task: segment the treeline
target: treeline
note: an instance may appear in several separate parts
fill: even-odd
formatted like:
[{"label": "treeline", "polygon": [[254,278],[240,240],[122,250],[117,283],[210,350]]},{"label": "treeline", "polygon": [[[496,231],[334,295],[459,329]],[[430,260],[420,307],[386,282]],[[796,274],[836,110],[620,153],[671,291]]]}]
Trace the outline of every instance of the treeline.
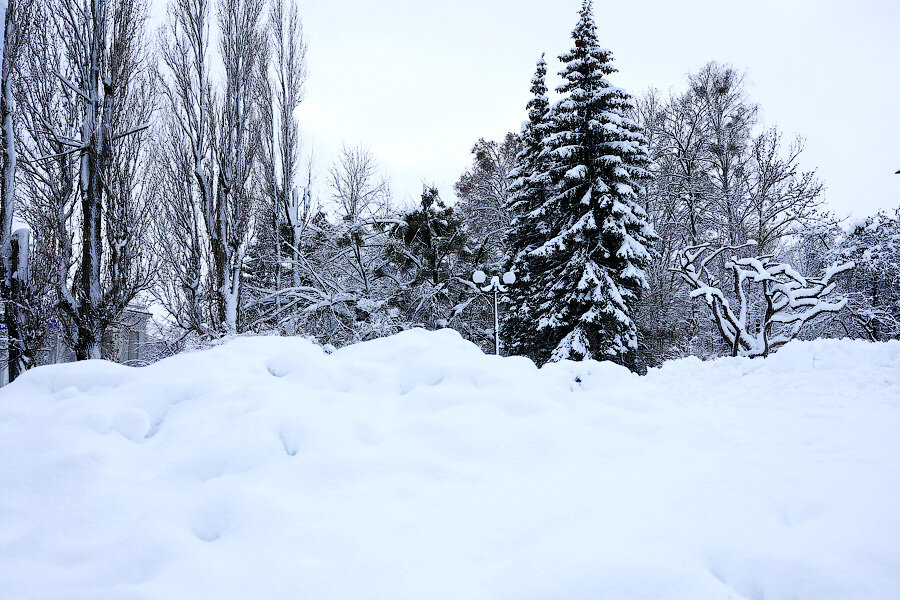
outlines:
[{"label": "treeline", "polygon": [[[824,186],[813,171],[800,170],[803,139],[787,140],[776,127],[760,128],[758,106],[749,98],[742,75],[730,66],[711,62],[688,76],[682,87],[665,95],[654,88],[633,99],[605,79],[613,72],[608,53],[597,44],[589,2],[584,1],[571,52],[562,55],[560,99],[551,105],[545,83],[547,66],[543,59],[537,65],[524,129],[498,143],[481,140],[474,146],[475,163],[456,185],[470,232],[504,232],[492,242],[498,268],[514,268],[521,282],[504,296],[505,347],[541,362],[565,358],[610,359],[641,371],[671,358],[693,355],[705,358],[723,355],[765,356],[794,338],[851,337],[878,340],[900,337],[900,209],[845,225],[829,212],[823,201]],[[639,132],[641,149],[635,146],[633,132]]]},{"label": "treeline", "polygon": [[403,211],[392,205],[390,189],[372,154],[363,147],[346,147],[329,170],[322,189],[313,189],[311,161],[303,152],[296,111],[303,98],[306,75],[306,46],[300,14],[294,0],[171,0],[160,30],[148,32],[146,2],[125,0],[11,0],[4,15],[3,118],[2,288],[9,378],[47,359],[45,350],[56,326],[77,360],[103,357],[104,337],[130,304],[138,302],[164,308],[169,317],[159,333],[171,352],[236,333],[271,332],[311,336],[322,343],[337,346],[414,327],[458,327],[475,339],[488,339],[490,326],[479,323],[486,307],[473,303],[471,273],[484,251],[465,230],[461,216],[442,202],[436,190],[425,189],[419,205]]},{"label": "treeline", "polygon": [[[880,340],[898,336],[898,307],[899,220],[882,214],[856,223],[847,231],[823,203],[824,185],[813,171],[801,171],[799,161],[804,145],[802,139],[787,140],[775,126],[760,130],[757,105],[749,98],[742,75],[730,67],[712,62],[688,76],[684,88],[665,95],[653,89],[638,98],[632,111],[647,139],[654,172],[642,199],[658,235],[657,257],[647,271],[650,285],[638,307],[646,363],[684,355],[713,356],[728,352],[759,356],[795,337],[859,337]],[[707,262],[705,274],[689,270],[719,249],[721,254]],[[735,326],[729,328],[723,302],[735,307]],[[720,287],[724,299],[711,298],[702,288]]]},{"label": "treeline", "polygon": [[846,233],[822,205],[822,183],[797,167],[802,143],[785,143],[777,129],[758,131],[757,110],[735,70],[713,62],[689,77],[685,90],[665,96],[654,90],[635,99],[611,84],[612,54],[598,45],[590,0],[583,3],[571,50],[561,56],[563,83],[551,104],[543,58],[538,65],[524,129],[498,142],[480,140],[473,146],[473,163],[454,186],[459,202],[451,206],[427,186],[416,206],[397,208],[374,156],[362,146],[345,148],[317,185],[295,113],[304,96],[307,45],[295,0],[170,0],[161,30],[148,32],[146,3],[129,0],[9,0],[3,20],[0,282],[6,329],[9,378],[41,362],[54,323],[77,359],[102,358],[104,335],[135,301],[161,306],[169,316],[158,333],[164,355],[237,333],[264,332],[306,336],[335,347],[416,327],[452,327],[486,349],[493,348],[494,323],[491,300],[470,279],[474,270],[517,273],[501,302],[503,348],[537,360],[605,358],[639,369],[681,355],[764,354],[797,335],[846,335],[883,339],[899,335],[900,231],[895,217],[880,214]]}]

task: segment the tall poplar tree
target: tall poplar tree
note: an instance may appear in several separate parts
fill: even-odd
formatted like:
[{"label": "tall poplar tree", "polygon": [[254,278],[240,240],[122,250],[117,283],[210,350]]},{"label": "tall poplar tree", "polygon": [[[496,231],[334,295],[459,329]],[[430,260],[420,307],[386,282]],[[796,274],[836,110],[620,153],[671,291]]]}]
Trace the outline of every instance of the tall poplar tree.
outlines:
[{"label": "tall poplar tree", "polygon": [[28,366],[27,351],[23,342],[22,301],[25,295],[23,288],[27,279],[22,276],[27,270],[27,265],[18,264],[20,255],[28,256],[21,246],[27,244],[27,239],[15,232],[16,193],[15,186],[18,156],[15,122],[15,80],[17,76],[16,62],[23,44],[31,7],[27,1],[23,6],[20,0],[3,0],[0,4],[0,23],[4,29],[0,33],[0,118],[0,302],[3,312],[2,318],[7,332],[7,352],[8,378],[11,382]]}]

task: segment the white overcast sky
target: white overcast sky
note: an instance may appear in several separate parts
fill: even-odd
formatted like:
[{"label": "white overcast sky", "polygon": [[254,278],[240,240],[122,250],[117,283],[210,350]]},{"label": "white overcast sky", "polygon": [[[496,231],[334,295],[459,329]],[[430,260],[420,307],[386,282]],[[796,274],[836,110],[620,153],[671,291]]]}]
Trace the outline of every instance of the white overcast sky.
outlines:
[{"label": "white overcast sky", "polygon": [[[326,171],[340,145],[361,143],[369,147],[392,182],[395,199],[402,202],[418,198],[423,180],[437,185],[445,197],[452,196],[452,185],[469,163],[471,146],[478,138],[499,139],[508,131],[517,131],[524,119],[529,85],[539,53],[546,51],[552,74],[558,70],[557,56],[568,48],[581,0],[380,0],[301,0],[300,8],[309,45],[307,94],[299,114],[307,148],[314,147],[321,196],[327,198]],[[746,72],[750,95],[761,105],[764,125],[778,125],[788,136],[804,135],[807,145],[801,161],[804,168],[815,168],[827,187],[826,199],[837,214],[861,216],[900,205],[900,122],[900,0],[760,0],[737,2],[722,0],[594,0],[600,43],[613,51],[619,72],[610,79],[634,94],[651,86],[666,90],[683,86],[686,74],[714,59]]]}]

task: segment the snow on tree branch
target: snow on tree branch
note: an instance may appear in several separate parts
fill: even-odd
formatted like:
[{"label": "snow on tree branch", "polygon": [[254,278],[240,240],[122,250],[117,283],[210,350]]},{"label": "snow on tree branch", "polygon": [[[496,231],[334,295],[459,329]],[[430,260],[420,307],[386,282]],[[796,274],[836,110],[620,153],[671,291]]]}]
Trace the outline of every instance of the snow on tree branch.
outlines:
[{"label": "snow on tree branch", "polygon": [[805,278],[789,264],[780,262],[770,255],[754,256],[739,258],[734,254],[723,263],[724,271],[730,273],[732,288],[729,293],[723,292],[723,287],[714,275],[711,266],[714,260],[729,252],[733,253],[755,247],[755,241],[737,246],[714,247],[711,243],[693,246],[677,252],[673,269],[691,288],[691,298],[701,298],[711,310],[717,328],[723,339],[732,349],[732,356],[764,356],[798,336],[804,325],[823,314],[839,312],[847,304],[844,298],[827,299],[834,289],[833,277],[854,267],[854,262],[836,263],[825,269],[820,278]]}]

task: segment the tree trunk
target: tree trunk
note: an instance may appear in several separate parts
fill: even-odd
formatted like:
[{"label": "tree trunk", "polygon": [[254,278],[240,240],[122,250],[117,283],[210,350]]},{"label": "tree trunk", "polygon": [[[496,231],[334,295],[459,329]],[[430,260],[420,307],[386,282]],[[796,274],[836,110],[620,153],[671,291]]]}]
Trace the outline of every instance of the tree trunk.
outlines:
[{"label": "tree trunk", "polygon": [[12,382],[27,368],[23,334],[21,326],[21,316],[22,280],[18,277],[19,263],[19,239],[13,238],[10,243],[9,269],[10,273],[8,280],[9,285],[4,284],[5,314],[7,329],[7,359],[8,381]]},{"label": "tree trunk", "polygon": [[97,335],[96,328],[90,325],[80,324],[77,327],[77,338],[74,347],[75,356],[77,361],[98,359],[102,359],[101,340]]},{"label": "tree trunk", "polygon": [[7,326],[7,349],[8,381],[11,382],[20,374],[22,365],[22,340],[20,328],[19,307],[21,296],[21,282],[17,275],[18,250],[15,246],[12,229],[15,209],[15,181],[17,154],[14,126],[13,122],[14,102],[12,80],[12,58],[9,44],[14,36],[15,20],[15,0],[10,0],[3,15],[2,76],[0,83],[0,125],[2,129],[2,151],[0,155],[2,162],[2,177],[0,181],[0,261],[0,299],[3,303],[5,322]]},{"label": "tree trunk", "polygon": [[105,96],[101,102],[101,46],[105,40],[105,0],[92,0],[92,17],[89,34],[90,48],[84,70],[86,77],[84,81],[85,109],[82,125],[82,142],[84,146],[81,157],[81,233],[82,239],[79,289],[80,303],[76,321],[77,338],[74,349],[77,360],[99,358],[101,293],[100,274],[102,243],[101,236],[103,201],[103,163],[107,153],[107,126],[102,122],[109,117],[109,109],[112,100],[108,82]]}]

